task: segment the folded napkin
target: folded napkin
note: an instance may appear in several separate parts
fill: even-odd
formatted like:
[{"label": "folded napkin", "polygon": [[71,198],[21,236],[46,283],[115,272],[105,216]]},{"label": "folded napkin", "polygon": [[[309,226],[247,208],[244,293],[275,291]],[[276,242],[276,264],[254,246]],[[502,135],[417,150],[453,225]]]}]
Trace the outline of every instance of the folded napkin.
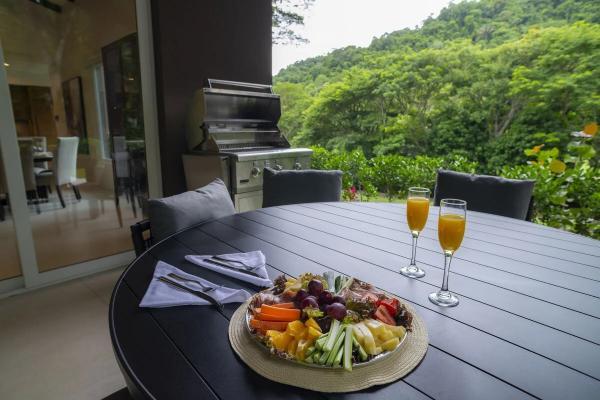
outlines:
[{"label": "folded napkin", "polygon": [[235,253],[218,255],[222,259],[231,261],[230,266],[241,269],[245,266],[253,268],[252,271],[261,277],[256,277],[248,274],[219,266],[204,260],[213,257],[212,255],[188,255],[184,258],[192,263],[225,275],[248,282],[261,287],[268,287],[273,286],[273,282],[269,279],[266,267],[266,260],[264,254],[260,251],[254,251],[245,253]]},{"label": "folded napkin", "polygon": [[[149,307],[158,308],[187,305],[206,305],[210,304],[208,301],[158,280],[159,277],[166,276],[170,273],[174,273],[183,277],[195,280],[201,282],[203,285],[217,288],[206,293],[224,304],[228,303],[243,302],[252,296],[248,292],[242,289],[234,289],[220,286],[199,277],[187,273],[173,266],[162,261],[158,261],[156,265],[152,280],[145,294],[140,303],[140,307]],[[168,277],[170,279],[193,290],[202,290],[201,286],[191,282],[186,282]]]}]

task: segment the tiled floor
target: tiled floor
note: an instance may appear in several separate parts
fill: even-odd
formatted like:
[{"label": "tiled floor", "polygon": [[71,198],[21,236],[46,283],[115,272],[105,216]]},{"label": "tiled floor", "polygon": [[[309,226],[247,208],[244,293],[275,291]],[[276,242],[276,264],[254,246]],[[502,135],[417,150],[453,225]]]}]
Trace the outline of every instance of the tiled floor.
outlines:
[{"label": "tiled floor", "polygon": [[[40,214],[36,213],[33,206],[29,207],[34,242],[39,269],[43,272],[64,266],[82,262],[131,250],[131,243],[129,226],[141,218],[141,211],[136,207],[137,214],[135,217],[131,205],[127,202],[124,195],[120,197],[120,207],[116,207],[113,191],[104,189],[92,184],[83,184],[80,189],[83,198],[78,202],[70,189],[64,188],[63,193],[66,203],[66,208],[61,207],[55,190],[49,197],[49,202],[40,204]],[[13,222],[9,208],[5,207],[6,220],[0,222],[0,258],[4,261],[0,266],[0,280],[20,275],[20,265]]]},{"label": "tiled floor", "polygon": [[125,383],[117,365],[112,349],[108,329],[108,306],[112,289],[123,269],[119,268],[80,279],[0,300],[0,400],[42,399],[49,400],[87,399],[96,400],[101,399],[124,387]]}]

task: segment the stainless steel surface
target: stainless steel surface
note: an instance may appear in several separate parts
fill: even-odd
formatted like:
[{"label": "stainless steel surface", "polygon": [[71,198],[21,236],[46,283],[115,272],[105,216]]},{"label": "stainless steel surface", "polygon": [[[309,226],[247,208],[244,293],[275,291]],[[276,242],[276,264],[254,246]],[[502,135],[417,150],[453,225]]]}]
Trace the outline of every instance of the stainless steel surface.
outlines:
[{"label": "stainless steel surface", "polygon": [[226,183],[237,211],[247,211],[260,207],[262,203],[263,168],[269,167],[279,170],[292,169],[296,170],[309,168],[312,150],[304,148],[292,148],[277,126],[281,113],[280,97],[273,93],[271,85],[267,85],[208,79],[208,86],[199,90],[195,93],[189,113],[188,146],[191,153],[183,156],[185,174],[188,189],[192,190],[204,185],[218,177]]},{"label": "stainless steel surface", "polygon": [[223,311],[223,306],[221,302],[209,295],[201,291],[197,291],[189,288],[174,281],[163,276],[160,276],[158,280],[184,291],[194,295],[207,301],[216,307],[219,311]]},{"label": "stainless steel surface", "polygon": [[206,285],[199,281],[181,276],[174,273],[170,273],[166,275],[168,276],[175,279],[186,282],[194,283],[200,286],[203,290],[204,293],[209,292],[216,289],[214,287]]},{"label": "stainless steel surface", "polygon": [[265,278],[256,273],[251,271],[244,268],[235,267],[225,262],[217,260],[211,258],[207,258],[203,260],[203,261],[217,266],[235,271],[256,277],[263,279]]}]

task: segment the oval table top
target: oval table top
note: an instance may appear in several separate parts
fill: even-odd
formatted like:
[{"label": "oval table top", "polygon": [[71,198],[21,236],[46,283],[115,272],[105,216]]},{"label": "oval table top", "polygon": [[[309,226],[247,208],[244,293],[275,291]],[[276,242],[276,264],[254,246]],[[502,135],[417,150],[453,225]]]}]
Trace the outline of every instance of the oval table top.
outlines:
[{"label": "oval table top", "polygon": [[[575,399],[598,398],[600,391],[600,241],[533,223],[469,211],[465,238],[452,263],[448,287],[460,297],[459,307],[444,309],[429,302],[428,295],[442,285],[443,257],[437,238],[437,207],[431,207],[429,221],[418,242],[417,260],[426,273],[423,279],[412,280],[399,275],[398,268],[408,263],[411,251],[411,238],[407,228],[404,204],[335,202],[316,203],[268,208],[231,216],[183,231],[156,245],[133,262],[122,275],[115,288],[110,307],[110,330],[115,352],[129,386],[137,397],[163,399],[307,399],[311,398],[436,399]],[[158,309],[141,309],[138,305],[150,282],[157,260],[162,260],[187,272],[226,286],[256,292],[259,288],[185,262],[184,256],[190,254],[218,254],[259,250],[266,254],[268,273],[272,279],[283,273],[295,276],[304,272],[320,273],[331,270],[360,278],[396,295],[413,305],[428,327],[430,343],[426,356],[418,367],[404,379],[391,384],[352,394],[330,394],[313,392],[268,381],[248,368],[231,350],[227,333],[229,319],[239,304],[227,304],[222,314],[211,306],[189,306]]]}]

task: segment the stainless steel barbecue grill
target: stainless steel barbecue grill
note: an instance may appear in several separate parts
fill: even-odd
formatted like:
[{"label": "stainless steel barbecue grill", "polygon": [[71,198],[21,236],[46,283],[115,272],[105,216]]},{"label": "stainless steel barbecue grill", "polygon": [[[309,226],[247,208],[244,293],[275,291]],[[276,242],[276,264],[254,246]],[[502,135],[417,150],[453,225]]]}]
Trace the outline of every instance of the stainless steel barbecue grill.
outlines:
[{"label": "stainless steel barbecue grill", "polygon": [[291,148],[289,142],[281,133],[277,125],[281,115],[280,97],[272,92],[272,86],[258,84],[209,79],[207,85],[195,93],[189,114],[188,143],[190,153],[183,156],[184,167],[188,189],[192,190],[208,183],[217,177],[221,178],[228,187],[237,210],[241,212],[261,207],[262,203],[262,171],[265,166],[277,169],[309,169],[312,150],[303,148]]}]

